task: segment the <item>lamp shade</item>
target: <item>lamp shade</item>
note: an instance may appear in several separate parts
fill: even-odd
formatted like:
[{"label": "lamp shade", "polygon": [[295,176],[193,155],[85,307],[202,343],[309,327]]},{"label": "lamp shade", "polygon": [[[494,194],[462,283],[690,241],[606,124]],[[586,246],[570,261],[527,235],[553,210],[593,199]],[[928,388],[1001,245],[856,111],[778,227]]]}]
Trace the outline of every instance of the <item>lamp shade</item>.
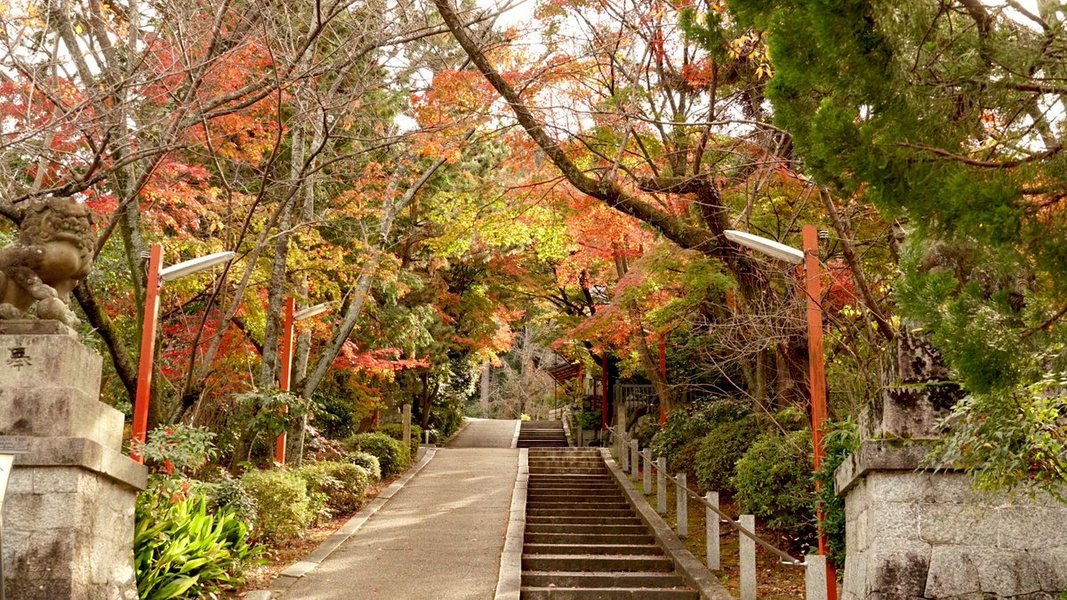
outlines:
[{"label": "lamp shade", "polygon": [[235,253],[231,251],[226,251],[212,254],[182,262],[163,269],[160,273],[160,277],[163,282],[172,281],[204,270],[220,264],[228,262],[234,258]]},{"label": "lamp shade", "polygon": [[794,264],[801,264],[804,260],[805,256],[802,251],[770,239],[736,230],[727,230],[723,233],[727,239],[747,248],[754,250],[768,256]]},{"label": "lamp shade", "polygon": [[306,308],[299,311],[294,315],[294,321],[302,321],[322,314],[328,311],[330,307],[330,303],[324,303]]}]

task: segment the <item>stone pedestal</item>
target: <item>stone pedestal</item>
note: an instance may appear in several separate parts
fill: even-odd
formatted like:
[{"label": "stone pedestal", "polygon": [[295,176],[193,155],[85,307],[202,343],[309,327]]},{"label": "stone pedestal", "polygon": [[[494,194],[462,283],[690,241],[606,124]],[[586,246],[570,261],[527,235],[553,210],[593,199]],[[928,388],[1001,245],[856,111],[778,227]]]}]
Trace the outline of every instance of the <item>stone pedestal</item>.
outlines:
[{"label": "stone pedestal", "polygon": [[1056,600],[1067,591],[1067,507],[1050,497],[1027,498],[974,492],[965,473],[919,470],[920,461],[928,449],[927,444],[868,441],[835,473],[838,491],[846,496],[846,564],[842,600],[937,599],[1045,598]]},{"label": "stone pedestal", "polygon": [[1060,599],[1067,590],[1067,506],[1050,497],[1026,498],[973,492],[967,475],[950,469],[933,471],[920,466],[939,434],[936,425],[961,395],[959,387],[952,383],[937,351],[919,336],[904,331],[888,363],[882,365],[883,389],[882,397],[860,416],[861,447],[835,472],[837,493],[846,499],[846,560],[842,600],[938,599],[985,600],[996,598]]},{"label": "stone pedestal", "polygon": [[16,437],[28,445],[29,452],[16,458],[3,507],[3,550],[4,576],[8,597],[30,600],[95,599],[133,599],[137,597],[132,550],[135,494],[145,486],[147,473],[145,468],[120,453],[123,423],[122,414],[98,401],[102,358],[81,344],[72,330],[55,321],[0,321],[0,439]]}]

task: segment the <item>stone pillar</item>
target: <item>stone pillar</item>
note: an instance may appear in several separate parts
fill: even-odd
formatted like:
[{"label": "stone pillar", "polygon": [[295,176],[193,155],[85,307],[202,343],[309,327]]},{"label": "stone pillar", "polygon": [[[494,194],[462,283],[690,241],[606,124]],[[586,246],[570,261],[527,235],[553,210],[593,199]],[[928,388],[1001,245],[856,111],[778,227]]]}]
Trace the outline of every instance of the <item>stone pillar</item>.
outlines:
[{"label": "stone pillar", "polygon": [[1032,499],[1001,494],[982,494],[972,491],[966,474],[948,469],[933,471],[920,466],[938,434],[935,425],[961,394],[959,388],[948,381],[948,373],[935,350],[917,336],[902,332],[892,363],[883,367],[883,397],[860,417],[861,447],[842,464],[835,474],[837,492],[846,499],[846,561],[843,600],[878,600],[890,598],[1056,598],[1067,591],[1067,506],[1045,495]]},{"label": "stone pillar", "polygon": [[409,402],[403,405],[402,416],[402,435],[404,446],[410,448],[411,443],[412,406]]},{"label": "stone pillar", "polygon": [[0,439],[15,438],[28,445],[29,452],[16,458],[3,507],[3,561],[7,597],[23,600],[135,599],[137,595],[132,551],[135,496],[146,484],[147,469],[121,453],[123,414],[98,400],[101,372],[101,357],[81,344],[73,331],[56,321],[1,321],[0,330]]}]

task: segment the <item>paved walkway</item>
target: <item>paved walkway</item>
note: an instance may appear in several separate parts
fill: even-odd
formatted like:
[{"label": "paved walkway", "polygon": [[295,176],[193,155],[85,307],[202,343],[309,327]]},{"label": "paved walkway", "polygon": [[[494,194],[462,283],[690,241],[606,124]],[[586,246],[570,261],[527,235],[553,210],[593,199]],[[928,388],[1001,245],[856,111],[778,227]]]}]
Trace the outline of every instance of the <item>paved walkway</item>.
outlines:
[{"label": "paved walkway", "polygon": [[445,448],[438,449],[436,456],[397,493],[365,526],[313,571],[295,583],[282,597],[286,600],[385,599],[487,600],[494,596],[517,468],[518,450],[510,449],[516,422],[475,419]]}]

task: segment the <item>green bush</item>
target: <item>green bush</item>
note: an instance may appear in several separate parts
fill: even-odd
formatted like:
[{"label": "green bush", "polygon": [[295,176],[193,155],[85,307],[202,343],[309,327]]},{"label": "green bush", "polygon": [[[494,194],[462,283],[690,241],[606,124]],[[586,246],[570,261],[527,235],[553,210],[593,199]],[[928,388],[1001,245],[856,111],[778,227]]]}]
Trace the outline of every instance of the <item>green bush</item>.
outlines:
[{"label": "green bush", "polygon": [[380,463],[377,457],[369,453],[356,450],[345,452],[344,458],[349,462],[363,468],[367,473],[372,484],[380,481],[382,477]]},{"label": "green bush", "polygon": [[793,538],[798,547],[804,542],[809,542],[815,530],[814,489],[812,474],[812,444],[810,432],[803,429],[784,436],[777,432],[768,433],[760,437],[736,464],[732,483],[736,492],[735,496],[741,512],[754,514],[764,519],[768,527]]},{"label": "green bush", "polygon": [[325,507],[332,516],[354,512],[365,501],[370,482],[370,478],[366,470],[361,467],[351,463],[327,461],[309,463],[298,470],[297,474],[302,477],[307,485],[310,494],[319,494],[325,498]]},{"label": "green bush", "polygon": [[823,529],[826,535],[829,559],[840,569],[844,569],[845,553],[845,514],[844,499],[836,495],[834,485],[834,472],[852,452],[859,447],[860,440],[857,426],[854,422],[845,421],[836,423],[829,423],[823,441],[825,454],[819,469],[815,474],[815,480],[821,486],[816,495],[817,508],[823,510]]},{"label": "green bush", "polygon": [[256,521],[257,515],[256,501],[242,486],[240,481],[224,469],[215,467],[206,473],[210,479],[206,481],[193,481],[190,493],[205,495],[208,501],[208,510],[213,513],[228,510],[243,521],[251,528]]},{"label": "green bush", "polygon": [[649,447],[656,433],[659,433],[659,426],[656,418],[652,415],[643,415],[637,421],[631,433],[632,437],[637,439],[641,448],[645,448]]},{"label": "green bush", "polygon": [[240,582],[241,570],[254,553],[248,542],[249,528],[230,511],[224,510],[213,514],[209,512],[207,497],[199,495],[184,499],[171,485],[153,487],[141,493],[137,498],[134,543],[135,567],[139,597],[143,600],[165,600],[175,598],[194,598],[212,594]]},{"label": "green bush", "polygon": [[402,472],[410,462],[410,450],[400,442],[385,434],[379,433],[362,433],[349,437],[345,443],[350,449],[368,452],[379,459],[382,478],[390,478]]},{"label": "green bush", "polygon": [[252,470],[241,476],[241,485],[249,496],[255,499],[257,516],[253,532],[256,538],[276,542],[294,538],[302,533],[315,517],[314,508],[309,497],[306,483],[301,477],[291,472],[279,469],[270,470]]},{"label": "green bush", "polygon": [[676,474],[684,472],[687,476],[687,485],[691,485],[695,483],[696,471],[696,455],[700,448],[701,438],[697,438],[690,441],[682,446],[672,455],[667,464],[669,473]]},{"label": "green bush", "polygon": [[735,473],[735,465],[761,434],[761,429],[755,416],[750,415],[735,421],[722,423],[714,427],[709,434],[701,440],[695,459],[695,471],[700,487],[705,490],[733,493],[734,489],[730,482]]},{"label": "green bush", "polygon": [[653,456],[665,456],[669,465],[676,460],[675,456],[683,447],[708,434],[717,424],[733,421],[752,414],[748,406],[728,399],[715,399],[703,407],[695,410],[678,409],[671,412],[663,429],[654,435],[650,445]]},{"label": "green bush", "polygon": [[[379,433],[383,433],[399,441],[403,442],[403,425],[400,423],[386,423],[379,426]],[[409,452],[411,457],[417,454],[421,439],[422,431],[418,425],[412,424],[411,429],[411,436]]]}]

